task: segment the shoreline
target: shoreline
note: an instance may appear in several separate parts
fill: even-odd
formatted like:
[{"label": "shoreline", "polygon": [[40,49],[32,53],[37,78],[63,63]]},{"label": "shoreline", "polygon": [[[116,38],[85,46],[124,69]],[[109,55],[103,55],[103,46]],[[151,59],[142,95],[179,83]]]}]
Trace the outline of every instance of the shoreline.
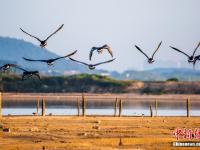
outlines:
[{"label": "shoreline", "polygon": [[[97,93],[98,94],[90,93],[84,93],[85,98],[86,97],[95,98],[103,98],[101,97],[108,99],[113,98],[113,101],[115,98],[132,99],[146,99],[146,98],[150,99],[154,99],[156,98],[160,100],[179,99],[185,99],[189,98],[195,100],[199,100],[200,98],[200,94],[158,94],[160,95],[152,94],[146,94],[128,93],[122,93],[118,94],[108,93],[101,94]],[[13,99],[18,100],[26,98],[28,99],[35,98],[40,98],[44,97],[48,99],[53,99],[54,97],[54,100],[58,99],[67,98],[65,97],[72,98],[78,98],[82,97],[82,93],[2,93],[2,98],[11,100]]]}]

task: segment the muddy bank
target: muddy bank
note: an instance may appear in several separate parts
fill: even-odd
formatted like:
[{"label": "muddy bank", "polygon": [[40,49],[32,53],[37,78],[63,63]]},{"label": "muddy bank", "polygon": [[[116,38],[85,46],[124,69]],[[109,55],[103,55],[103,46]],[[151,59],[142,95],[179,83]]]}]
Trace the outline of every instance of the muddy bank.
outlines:
[{"label": "muddy bank", "polygon": [[[173,133],[177,127],[181,129],[187,128],[188,129],[194,130],[195,128],[199,128],[200,123],[199,121],[199,117],[185,118],[187,117],[159,117],[155,118],[145,117],[38,117],[3,117],[0,121],[1,125],[0,132],[0,149],[12,150],[15,149],[25,150],[30,149],[36,150],[46,148],[44,149],[59,150],[68,149],[73,150],[108,149],[106,150],[127,149],[177,149],[172,147],[172,142],[177,141]],[[1,131],[6,128],[10,130],[10,132],[3,132]],[[181,138],[180,141],[189,141]],[[192,139],[190,141],[197,141],[199,140]]]}]

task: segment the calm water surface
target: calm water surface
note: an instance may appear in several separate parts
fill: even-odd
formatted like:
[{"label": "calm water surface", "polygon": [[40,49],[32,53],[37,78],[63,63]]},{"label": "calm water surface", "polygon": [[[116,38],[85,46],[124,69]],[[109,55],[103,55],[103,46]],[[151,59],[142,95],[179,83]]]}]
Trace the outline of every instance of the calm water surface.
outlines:
[{"label": "calm water surface", "polygon": [[[155,99],[145,99],[123,98],[123,106],[122,115],[127,116],[150,116],[150,111],[149,107],[152,106],[153,110],[153,114],[155,114]],[[3,101],[3,109],[2,111],[3,115],[32,115],[36,110],[36,104],[37,102],[35,98],[33,99],[27,99],[19,100],[11,99],[13,100],[5,99]],[[46,100],[46,115],[50,114],[55,115],[77,115],[77,99],[73,97],[62,99],[56,99]],[[111,98],[107,97],[102,97],[99,99],[97,98],[87,97],[86,106],[87,104],[86,115],[109,115],[113,116],[114,114],[115,99]],[[157,112],[158,116],[186,116],[187,113],[186,108],[186,100],[175,99],[171,100],[166,98],[158,101],[158,108]],[[200,102],[198,99],[192,100],[191,98],[190,102],[191,112],[191,116],[200,116]],[[81,100],[80,102],[80,109],[81,107]],[[39,111],[41,114],[41,107]],[[41,100],[40,102],[40,108],[41,106]],[[118,115],[118,110],[117,113]]]}]

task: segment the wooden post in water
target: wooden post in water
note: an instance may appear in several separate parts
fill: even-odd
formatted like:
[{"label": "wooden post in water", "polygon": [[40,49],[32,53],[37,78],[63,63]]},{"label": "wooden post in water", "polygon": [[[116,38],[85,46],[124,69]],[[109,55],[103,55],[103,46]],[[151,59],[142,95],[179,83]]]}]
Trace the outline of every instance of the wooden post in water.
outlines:
[{"label": "wooden post in water", "polygon": [[155,115],[157,118],[157,105],[158,107],[157,102],[157,97],[155,100]]},{"label": "wooden post in water", "polygon": [[77,112],[78,118],[80,115],[80,105],[78,97],[77,99]]},{"label": "wooden post in water", "polygon": [[119,117],[123,116],[122,115],[122,99],[120,98],[119,113]]},{"label": "wooden post in water", "polygon": [[45,99],[43,97],[42,102],[42,116],[45,116],[46,108]]},{"label": "wooden post in water", "polygon": [[86,114],[86,102],[84,94],[82,94],[82,116],[85,116]]},{"label": "wooden post in water", "polygon": [[0,117],[2,117],[2,93],[0,91]]},{"label": "wooden post in water", "polygon": [[37,104],[36,109],[36,113],[38,116],[39,112],[39,103],[40,101],[38,97],[37,99],[36,106]]},{"label": "wooden post in water", "polygon": [[153,117],[153,114],[152,105],[150,105],[150,116]]},{"label": "wooden post in water", "polygon": [[186,104],[187,102],[187,117],[190,117],[190,98],[188,98]]},{"label": "wooden post in water", "polygon": [[118,98],[116,98],[115,103],[115,104],[114,117],[116,117],[117,113],[118,102]]}]

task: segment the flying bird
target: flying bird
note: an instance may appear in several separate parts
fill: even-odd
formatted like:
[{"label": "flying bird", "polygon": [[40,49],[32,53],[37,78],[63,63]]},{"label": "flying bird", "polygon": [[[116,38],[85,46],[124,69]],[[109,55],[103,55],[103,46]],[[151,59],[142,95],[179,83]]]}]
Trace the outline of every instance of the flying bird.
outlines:
[{"label": "flying bird", "polygon": [[41,60],[36,60],[30,59],[23,57],[24,60],[29,61],[37,61],[47,63],[48,66],[52,66],[56,60],[58,60],[64,58],[69,57],[73,55],[78,51],[76,49],[75,51],[65,56],[59,57],[53,59]]},{"label": "flying bird", "polygon": [[40,46],[41,48],[45,48],[47,45],[47,43],[48,39],[58,32],[60,30],[63,28],[64,24],[62,24],[59,28],[44,40],[42,40],[39,38],[35,36],[30,34],[22,29],[21,27],[20,30],[31,37],[35,38],[36,39],[40,42]]},{"label": "flying bird", "polygon": [[141,53],[147,57],[148,61],[149,64],[153,63],[155,60],[153,58],[156,53],[160,47],[162,43],[162,41],[161,41],[158,46],[154,52],[151,57],[150,57],[140,49],[141,48],[136,45],[135,46]]},{"label": "flying bird", "polygon": [[36,76],[41,82],[40,74],[39,76],[39,71],[28,71],[20,67],[16,66],[16,68],[23,71],[22,78],[23,81],[25,78],[25,77],[29,78],[33,76]]},{"label": "flying bird", "polygon": [[12,67],[17,67],[17,65],[13,64],[6,64],[2,66],[1,65],[0,70],[1,70],[5,71],[10,69]]},{"label": "flying bird", "polygon": [[195,62],[193,61],[197,62],[195,60],[195,53],[200,45],[200,41],[194,50],[192,55],[191,56],[180,50],[174,47],[170,46],[171,48],[183,54],[188,57],[188,63],[192,63],[194,64],[192,65],[196,64],[192,62]]},{"label": "flying bird", "polygon": [[111,62],[115,60],[115,58],[104,62],[102,62],[95,64],[90,64],[76,60],[69,57],[70,60],[83,64],[87,66],[89,66],[87,67],[91,70],[95,69],[95,67],[102,64]]},{"label": "flying bird", "polygon": [[194,57],[194,61],[192,62],[193,64],[193,69],[195,69],[195,65],[198,60],[200,61],[200,55],[198,55]]},{"label": "flying bird", "polygon": [[99,54],[103,52],[103,50],[107,50],[112,57],[113,57],[113,55],[112,48],[106,44],[100,47],[92,47],[90,51],[89,57],[90,61],[92,57],[94,51],[97,51],[98,53]]}]

